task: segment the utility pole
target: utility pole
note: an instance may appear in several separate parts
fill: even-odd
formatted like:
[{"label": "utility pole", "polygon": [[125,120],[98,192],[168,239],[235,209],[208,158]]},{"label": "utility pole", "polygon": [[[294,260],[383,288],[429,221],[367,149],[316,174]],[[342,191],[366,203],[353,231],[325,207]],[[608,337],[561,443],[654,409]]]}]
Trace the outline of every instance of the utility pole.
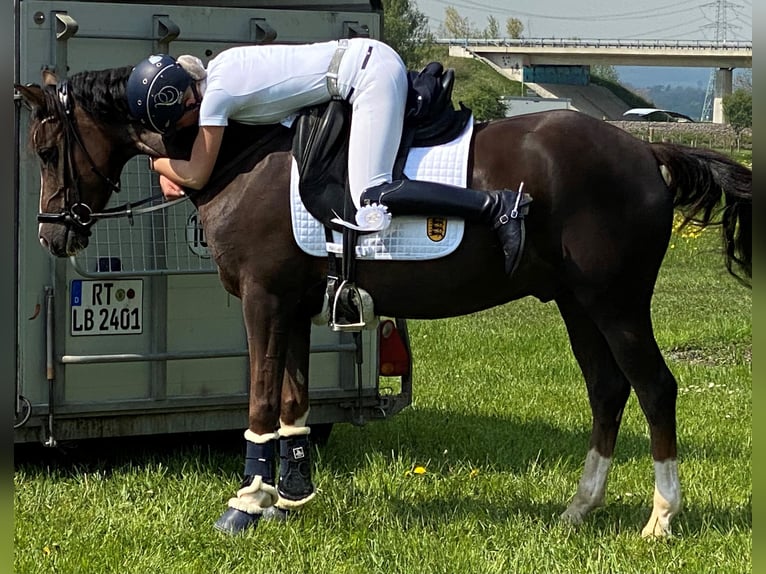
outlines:
[{"label": "utility pole", "polygon": [[[715,7],[716,16],[715,21],[706,27],[710,27],[714,28],[714,40],[716,44],[727,41],[727,34],[730,28],[727,18],[728,8],[737,6],[735,4],[726,0],[715,0],[700,7],[709,8]],[[711,69],[700,119],[702,121],[712,121],[713,117],[713,103],[715,98],[716,88],[717,68]]]},{"label": "utility pole", "polygon": [[[700,120],[703,121],[712,121],[712,106],[715,94],[715,88],[717,69],[713,68],[710,72],[709,79]],[[725,40],[725,34],[726,30],[725,26],[726,16],[726,0],[715,0],[716,14],[714,39],[717,44]]]}]

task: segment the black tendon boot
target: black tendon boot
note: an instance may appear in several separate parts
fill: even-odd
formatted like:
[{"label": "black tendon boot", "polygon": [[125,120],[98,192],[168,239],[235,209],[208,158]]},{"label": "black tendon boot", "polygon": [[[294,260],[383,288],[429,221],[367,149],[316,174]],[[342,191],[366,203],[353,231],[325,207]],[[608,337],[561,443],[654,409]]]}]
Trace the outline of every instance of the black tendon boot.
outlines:
[{"label": "black tendon boot", "polygon": [[[276,464],[275,452],[276,439],[263,443],[256,443],[248,441],[246,445],[246,451],[245,468],[242,481],[240,485],[240,492],[252,485],[255,480],[260,480],[262,484],[274,487]],[[229,534],[237,534],[251,527],[255,527],[263,514],[250,512],[231,506],[230,500],[230,506],[219,518],[214,526],[217,530]]]},{"label": "black tendon boot", "polygon": [[280,460],[279,480],[277,489],[280,496],[279,506],[291,508],[300,506],[314,496],[314,487],[311,477],[311,470],[310,444],[308,434],[292,436],[281,436],[279,440]]},{"label": "black tendon boot", "polygon": [[531,197],[521,192],[507,190],[486,192],[431,182],[411,180],[399,180],[365,190],[361,196],[361,204],[379,203],[387,207],[392,215],[456,216],[471,221],[485,223],[495,230],[500,241],[505,255],[505,271],[510,275],[516,269],[523,249],[524,239],[524,228],[523,217],[527,212]]}]

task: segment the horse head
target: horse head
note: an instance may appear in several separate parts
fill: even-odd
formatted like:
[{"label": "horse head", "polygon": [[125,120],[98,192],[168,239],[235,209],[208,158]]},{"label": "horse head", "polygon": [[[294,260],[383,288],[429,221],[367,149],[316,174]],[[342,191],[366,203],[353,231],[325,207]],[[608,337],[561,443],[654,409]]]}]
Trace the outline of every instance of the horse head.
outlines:
[{"label": "horse head", "polygon": [[92,226],[112,195],[120,190],[119,177],[125,163],[136,154],[165,155],[166,151],[160,136],[142,128],[138,122],[130,118],[123,89],[131,68],[118,68],[96,72],[85,72],[75,75],[68,81],[59,81],[51,71],[43,71],[43,85],[14,86],[30,111],[28,143],[40,162],[39,237],[41,244],[57,257],[70,256],[87,247]]}]

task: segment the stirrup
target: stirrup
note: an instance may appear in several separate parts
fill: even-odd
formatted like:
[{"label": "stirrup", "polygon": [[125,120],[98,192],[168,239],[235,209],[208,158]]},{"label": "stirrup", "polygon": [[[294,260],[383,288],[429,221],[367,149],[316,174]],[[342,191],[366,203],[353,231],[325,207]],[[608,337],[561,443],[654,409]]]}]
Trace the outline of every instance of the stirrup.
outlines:
[{"label": "stirrup", "polygon": [[361,296],[358,289],[354,284],[344,279],[335,291],[330,318],[330,326],[333,331],[352,332],[361,331],[366,325],[364,318]]}]

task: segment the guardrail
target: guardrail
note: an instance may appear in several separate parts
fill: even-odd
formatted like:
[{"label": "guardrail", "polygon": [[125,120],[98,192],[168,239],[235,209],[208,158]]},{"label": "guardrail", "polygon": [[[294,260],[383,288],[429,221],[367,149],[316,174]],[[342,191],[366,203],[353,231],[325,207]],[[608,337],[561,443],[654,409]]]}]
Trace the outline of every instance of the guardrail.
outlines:
[{"label": "guardrail", "polygon": [[452,38],[441,38],[434,41],[438,44],[443,44],[465,46],[532,47],[559,47],[582,48],[624,48],[647,49],[647,48],[717,50],[752,50],[752,41],[722,41],[694,40],[600,39],[529,38],[504,38],[488,39],[472,38],[468,39]]}]

